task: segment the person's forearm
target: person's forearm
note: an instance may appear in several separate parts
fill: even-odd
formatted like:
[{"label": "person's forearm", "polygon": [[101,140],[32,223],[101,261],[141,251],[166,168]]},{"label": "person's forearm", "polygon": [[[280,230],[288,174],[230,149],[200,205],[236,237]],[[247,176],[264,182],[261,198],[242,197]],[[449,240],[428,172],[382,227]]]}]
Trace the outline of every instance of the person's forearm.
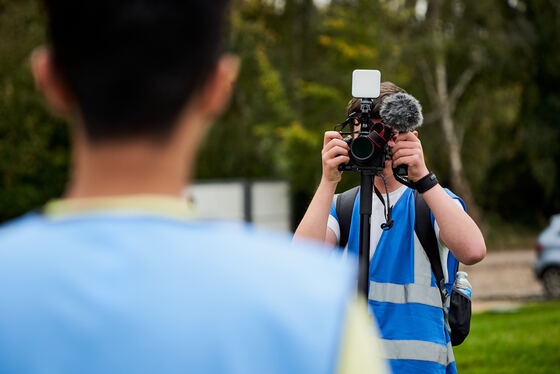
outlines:
[{"label": "person's forearm", "polygon": [[302,220],[295,231],[294,239],[303,238],[313,239],[324,242],[326,233],[329,214],[337,184],[336,182],[330,182],[324,179],[322,179],[312,200]]},{"label": "person's forearm", "polygon": [[453,200],[439,184],[422,194],[424,198],[434,215],[440,229],[440,238],[451,251],[456,258],[461,262],[468,265],[474,264],[480,261],[485,257],[486,249],[484,239],[480,230],[474,221]]}]

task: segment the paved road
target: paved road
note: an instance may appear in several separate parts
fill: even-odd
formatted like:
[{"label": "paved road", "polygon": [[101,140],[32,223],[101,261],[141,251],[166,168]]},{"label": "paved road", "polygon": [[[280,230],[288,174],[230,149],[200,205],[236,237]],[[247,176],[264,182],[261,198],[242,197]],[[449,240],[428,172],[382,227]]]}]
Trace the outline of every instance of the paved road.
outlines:
[{"label": "paved road", "polygon": [[522,302],[541,299],[543,295],[542,287],[533,274],[532,268],[535,260],[535,252],[531,250],[514,250],[508,251],[489,253],[482,262],[473,266],[461,266],[460,270],[465,271],[469,274],[468,278],[473,288],[473,310],[477,311],[487,309],[509,308],[514,307]]}]

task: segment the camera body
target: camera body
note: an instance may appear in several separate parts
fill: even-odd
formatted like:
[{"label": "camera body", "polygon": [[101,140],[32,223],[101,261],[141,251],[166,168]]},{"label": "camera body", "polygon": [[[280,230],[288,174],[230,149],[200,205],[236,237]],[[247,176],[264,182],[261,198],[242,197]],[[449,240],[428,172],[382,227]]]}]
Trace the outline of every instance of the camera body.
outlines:
[{"label": "camera body", "polygon": [[[369,116],[363,116],[364,111],[358,118],[357,121],[360,128],[358,132],[352,131],[352,136],[347,136],[343,139],[349,146],[349,154],[350,162],[345,165],[341,165],[343,170],[352,170],[357,171],[369,169],[379,173],[385,168],[385,161],[390,159],[391,149],[387,143],[391,137],[393,130],[381,122],[374,123]],[[353,122],[354,118],[350,116]]]}]

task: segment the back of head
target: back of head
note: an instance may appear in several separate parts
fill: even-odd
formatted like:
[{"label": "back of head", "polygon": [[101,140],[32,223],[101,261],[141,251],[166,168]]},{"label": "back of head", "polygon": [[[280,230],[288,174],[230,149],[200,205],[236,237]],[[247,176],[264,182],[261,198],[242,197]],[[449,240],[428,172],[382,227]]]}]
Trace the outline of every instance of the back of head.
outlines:
[{"label": "back of head", "polygon": [[199,87],[208,79],[220,56],[228,0],[125,0],[121,1],[101,0],[74,1],[70,0],[44,0],[49,20],[49,33],[56,69],[67,85],[77,104],[87,138],[92,142],[142,137],[165,139],[170,135],[177,117]]}]

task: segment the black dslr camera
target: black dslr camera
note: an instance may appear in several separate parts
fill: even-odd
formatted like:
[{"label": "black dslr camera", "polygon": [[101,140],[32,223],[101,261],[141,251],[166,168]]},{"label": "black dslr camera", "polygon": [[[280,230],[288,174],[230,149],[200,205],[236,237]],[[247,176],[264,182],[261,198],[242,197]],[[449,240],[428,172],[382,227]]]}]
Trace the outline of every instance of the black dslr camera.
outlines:
[{"label": "black dslr camera", "polygon": [[[371,117],[372,105],[372,99],[362,99],[361,101],[359,114],[355,112],[350,114],[346,121],[334,127],[345,138],[343,139],[348,145],[350,150],[349,155],[351,161],[347,164],[340,165],[339,170],[353,171],[372,170],[378,173],[384,169],[385,165],[385,161],[391,159],[391,147],[387,144],[391,137],[395,134],[394,130],[387,126],[382,122],[378,122],[374,123]],[[353,131],[355,125],[359,125],[359,130]],[[343,131],[348,126],[350,131]]]}]

